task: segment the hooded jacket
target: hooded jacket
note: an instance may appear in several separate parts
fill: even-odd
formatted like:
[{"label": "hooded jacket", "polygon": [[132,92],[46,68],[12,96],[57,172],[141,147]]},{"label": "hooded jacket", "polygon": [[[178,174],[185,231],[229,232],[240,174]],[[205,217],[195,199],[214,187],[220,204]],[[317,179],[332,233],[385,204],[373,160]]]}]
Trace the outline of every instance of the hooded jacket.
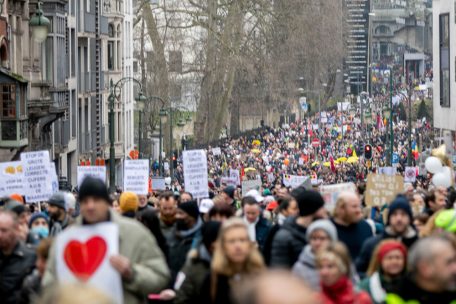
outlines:
[{"label": "hooded jacket", "polygon": [[316,291],[320,291],[320,278],[319,273],[316,267],[315,255],[312,253],[310,245],[306,245],[300,255],[298,261],[294,265],[292,270],[294,274],[304,279],[307,284],[311,289]]},{"label": "hooded jacket", "polygon": [[307,243],[306,238],[306,228],[296,223],[296,217],[291,217],[286,220],[284,224],[275,235],[272,244],[271,257],[271,261],[270,263],[272,267],[281,267],[290,269],[298,259],[301,252]]}]

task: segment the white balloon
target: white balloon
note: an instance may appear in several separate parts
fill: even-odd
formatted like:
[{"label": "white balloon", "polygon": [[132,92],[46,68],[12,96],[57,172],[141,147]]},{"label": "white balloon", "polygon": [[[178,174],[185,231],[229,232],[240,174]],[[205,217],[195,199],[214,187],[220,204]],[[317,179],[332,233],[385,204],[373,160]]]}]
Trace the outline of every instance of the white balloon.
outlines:
[{"label": "white balloon", "polygon": [[451,182],[452,185],[453,179],[453,171],[450,167],[446,166],[444,167],[443,167],[442,171],[445,175]]},{"label": "white balloon", "polygon": [[443,168],[441,161],[436,157],[430,156],[432,157],[428,157],[425,162],[425,166],[428,172],[435,174],[440,172],[444,169]]},{"label": "white balloon", "polygon": [[436,174],[435,174],[432,179],[432,183],[436,186],[441,186],[446,188],[450,187],[452,183],[451,181],[451,177],[447,176],[446,173],[441,172]]},{"label": "white balloon", "polygon": [[165,177],[165,184],[166,184],[170,185],[171,183],[171,177]]}]

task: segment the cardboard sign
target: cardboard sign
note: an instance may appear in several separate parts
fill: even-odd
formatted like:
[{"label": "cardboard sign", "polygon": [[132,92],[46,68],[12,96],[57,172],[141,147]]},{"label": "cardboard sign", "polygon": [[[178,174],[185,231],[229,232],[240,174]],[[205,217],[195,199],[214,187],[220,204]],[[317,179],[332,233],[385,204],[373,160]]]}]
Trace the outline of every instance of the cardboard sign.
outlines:
[{"label": "cardboard sign", "polygon": [[154,191],[157,190],[166,190],[166,183],[164,178],[152,178],[152,188]]},{"label": "cardboard sign", "polygon": [[289,175],[285,174],[283,176],[283,183],[285,186],[286,187],[290,187],[293,189],[298,187],[302,185],[307,182],[310,183],[310,177],[306,176]]},{"label": "cardboard sign", "polygon": [[21,160],[23,165],[24,177],[24,183],[26,200],[28,203],[44,201],[47,201],[52,194],[52,177],[49,154],[49,151],[37,151],[33,152],[21,153]]},{"label": "cardboard sign", "polygon": [[404,178],[404,182],[414,183],[416,180],[416,176],[417,168],[415,167],[406,167],[405,170]]},{"label": "cardboard sign", "polygon": [[378,174],[380,174],[392,176],[396,175],[397,171],[397,168],[395,167],[380,167],[378,170]]},{"label": "cardboard sign", "polygon": [[376,174],[369,174],[368,176],[366,192],[365,193],[365,202],[367,206],[382,206],[390,202],[394,199],[396,195],[402,192],[404,188],[404,177],[396,175],[395,176]]},{"label": "cardboard sign", "polygon": [[221,148],[219,147],[214,147],[216,148],[212,148],[212,152],[214,156],[218,156],[222,154],[221,152]]},{"label": "cardboard sign", "polygon": [[124,191],[128,191],[133,192],[139,195],[148,195],[149,175],[149,160],[140,159],[136,160],[130,160],[126,159],[124,163]]},{"label": "cardboard sign", "polygon": [[332,213],[336,205],[337,200],[340,193],[348,191],[349,192],[356,192],[357,189],[355,184],[353,183],[340,183],[342,184],[337,184],[320,186],[320,193],[322,196],[325,202],[325,208],[331,213]]},{"label": "cardboard sign", "polygon": [[101,180],[105,183],[106,183],[106,167],[104,166],[78,166],[77,169],[77,177],[78,187],[80,187],[84,179],[89,176],[100,179]]},{"label": "cardboard sign", "polygon": [[0,196],[4,197],[10,195],[14,193],[23,194],[25,193],[24,183],[23,166],[21,161],[17,161],[13,162],[8,162],[0,163]]},{"label": "cardboard sign", "polygon": [[205,198],[209,197],[208,188],[207,156],[204,150],[188,150],[183,152],[183,160],[184,174],[185,190],[191,193],[194,198]]},{"label": "cardboard sign", "polygon": [[254,179],[256,180],[247,180],[242,182],[242,194],[243,196],[249,191],[254,189],[259,191],[262,185],[262,181],[258,179]]},{"label": "cardboard sign", "polygon": [[120,274],[110,264],[109,259],[111,256],[119,254],[119,238],[118,225],[111,223],[102,223],[102,224],[83,226],[73,226],[68,228],[58,235],[55,242],[56,266],[57,280],[63,284],[67,283],[83,282],[92,285],[112,298],[116,303],[121,304],[123,301],[123,291]]},{"label": "cardboard sign", "polygon": [[240,174],[239,170],[235,169],[230,169],[230,178],[236,179],[237,180],[236,185],[236,186],[241,185],[241,181]]}]

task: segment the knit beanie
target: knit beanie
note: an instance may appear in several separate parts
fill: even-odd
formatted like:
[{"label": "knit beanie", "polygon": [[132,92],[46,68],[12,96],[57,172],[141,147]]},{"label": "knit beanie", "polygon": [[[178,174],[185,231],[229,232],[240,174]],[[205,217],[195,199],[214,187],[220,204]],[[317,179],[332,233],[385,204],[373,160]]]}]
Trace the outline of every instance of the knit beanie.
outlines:
[{"label": "knit beanie", "polygon": [[405,259],[407,258],[407,248],[399,241],[390,239],[390,240],[383,241],[379,246],[377,254],[377,260],[381,263],[386,254],[394,250],[398,250],[401,252]]},{"label": "knit beanie", "polygon": [[233,186],[226,186],[228,187],[224,188],[223,192],[227,194],[231,199],[234,199],[235,189]]},{"label": "knit beanie", "polygon": [[83,181],[79,190],[79,193],[78,198],[80,202],[89,197],[94,197],[103,199],[109,204],[111,204],[111,199],[109,195],[108,190],[104,182],[100,179],[89,176],[88,175]]},{"label": "knit beanie", "polygon": [[190,216],[196,219],[198,219],[199,215],[199,209],[197,203],[194,201],[190,201],[188,202],[183,203],[179,205],[178,204],[178,208],[182,210]]},{"label": "knit beanie", "polygon": [[55,193],[49,198],[48,203],[50,205],[58,207],[64,210],[66,210],[66,204],[65,193],[60,191]]},{"label": "knit beanie", "polygon": [[318,210],[324,206],[324,201],[322,197],[318,192],[311,190],[307,190],[303,187],[298,187],[291,192],[291,196],[297,201],[299,210],[299,216],[307,216],[313,214]]},{"label": "knit beanie", "polygon": [[30,219],[29,222],[29,227],[30,229],[34,221],[40,218],[42,218],[47,222],[49,223],[49,220],[46,214],[42,212],[40,212],[32,214]]},{"label": "knit beanie", "polygon": [[139,200],[138,196],[134,193],[132,192],[124,192],[120,195],[119,200],[119,207],[122,213],[131,212],[136,212],[138,208],[139,204]]},{"label": "knit beanie", "polygon": [[201,232],[202,238],[202,242],[209,251],[211,244],[215,242],[218,236],[219,231],[221,226],[221,223],[216,221],[209,221],[202,226]]},{"label": "knit beanie", "polygon": [[12,194],[8,197],[14,200],[23,204],[24,204],[24,199],[22,195],[15,193]]},{"label": "knit beanie", "polygon": [[389,207],[388,217],[387,221],[387,225],[389,225],[391,215],[397,210],[400,209],[406,212],[407,215],[409,216],[410,222],[413,222],[413,216],[411,208],[409,203],[406,197],[402,195],[398,195],[393,201]]},{"label": "knit beanie", "polygon": [[306,239],[309,243],[312,233],[318,230],[322,230],[327,233],[327,234],[331,239],[331,241],[336,241],[338,240],[338,236],[336,228],[330,220],[322,219],[311,223],[307,229],[306,232]]}]

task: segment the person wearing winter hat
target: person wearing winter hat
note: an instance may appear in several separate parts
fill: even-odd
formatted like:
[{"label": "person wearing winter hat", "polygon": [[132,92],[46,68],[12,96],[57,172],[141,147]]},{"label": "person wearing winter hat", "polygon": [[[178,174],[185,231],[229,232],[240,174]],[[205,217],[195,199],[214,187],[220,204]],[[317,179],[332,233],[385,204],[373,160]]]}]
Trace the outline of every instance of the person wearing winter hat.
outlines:
[{"label": "person wearing winter hat", "polygon": [[36,246],[40,241],[41,240],[47,238],[49,234],[49,220],[46,214],[40,212],[38,213],[34,213],[31,217],[29,223],[29,228],[32,233],[37,236],[35,244]]},{"label": "person wearing winter hat", "polygon": [[402,195],[398,195],[389,206],[387,225],[382,233],[366,240],[362,246],[360,254],[356,262],[356,266],[359,273],[362,274],[367,270],[373,251],[382,240],[393,239],[400,241],[406,248],[410,248],[418,239],[418,234],[416,230],[413,226],[413,216],[411,207],[406,197]]},{"label": "person wearing winter hat", "polygon": [[50,231],[49,236],[54,237],[73,223],[71,216],[67,213],[66,204],[66,198],[64,192],[57,192],[52,195],[48,201],[48,211],[50,218],[50,223],[49,227]]},{"label": "person wearing winter hat", "polygon": [[235,193],[236,189],[232,186],[227,186],[227,187],[223,189],[221,193],[220,193],[225,200],[225,203],[231,206],[232,207],[234,212],[236,212],[235,195]]},{"label": "person wearing winter hat", "polygon": [[308,226],[306,233],[306,237],[308,244],[304,248],[300,255],[298,260],[293,267],[293,273],[299,277],[303,278],[305,280],[309,287],[316,291],[320,291],[320,279],[316,264],[316,256],[319,251],[326,248],[333,242],[338,240],[336,228],[330,220],[317,220]]},{"label": "person wearing winter hat", "polygon": [[139,202],[138,196],[135,193],[131,192],[124,192],[120,195],[119,200],[119,207],[122,215],[131,218],[135,218],[137,210],[138,210]]},{"label": "person wearing winter hat", "polygon": [[[151,233],[138,221],[116,214],[111,208],[111,201],[106,185],[99,179],[91,177],[86,177],[81,185],[79,194],[80,210],[81,215],[77,219],[74,226],[79,227],[109,222],[117,226],[118,230],[119,254],[110,256],[109,261],[111,265],[119,274],[122,280],[123,298],[122,303],[137,304],[143,303],[148,294],[159,292],[165,288],[169,281],[169,273],[164,256]],[[52,247],[42,284],[43,288],[50,288],[58,283],[56,256],[56,247]],[[68,232],[63,231],[62,235]]]},{"label": "person wearing winter hat", "polygon": [[400,283],[405,275],[407,254],[407,249],[401,242],[390,239],[379,243],[374,252],[367,272],[367,277],[359,283],[359,288],[368,292],[375,304],[385,303],[386,296],[388,293],[395,292]]},{"label": "person wearing winter hat", "polygon": [[307,243],[306,236],[305,238],[307,228],[314,220],[327,218],[327,213],[324,207],[324,201],[322,197],[318,192],[306,190],[304,187],[298,187],[291,192],[292,197],[296,200],[299,210],[299,215],[296,217],[289,217],[273,237],[270,264],[273,267],[291,268],[298,259],[301,252]]},{"label": "person wearing winter hat", "polygon": [[172,280],[174,281],[178,273],[184,264],[185,262],[185,258],[195,242],[200,239],[200,231],[203,223],[199,213],[199,208],[196,201],[192,201],[180,204],[179,203],[176,215],[176,224],[171,232],[168,240],[169,250],[169,265],[171,270]]}]

